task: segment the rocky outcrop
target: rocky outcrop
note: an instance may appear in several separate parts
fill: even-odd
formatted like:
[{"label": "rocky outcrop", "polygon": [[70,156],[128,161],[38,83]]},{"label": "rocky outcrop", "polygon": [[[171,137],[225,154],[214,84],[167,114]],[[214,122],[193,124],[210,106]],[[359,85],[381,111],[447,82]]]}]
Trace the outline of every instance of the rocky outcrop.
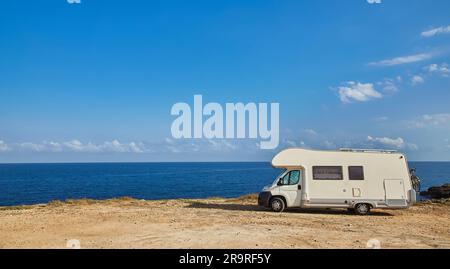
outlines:
[{"label": "rocky outcrop", "polygon": [[423,197],[424,196],[434,199],[439,199],[450,198],[450,184],[445,184],[439,187],[432,187],[427,190],[420,193]]}]

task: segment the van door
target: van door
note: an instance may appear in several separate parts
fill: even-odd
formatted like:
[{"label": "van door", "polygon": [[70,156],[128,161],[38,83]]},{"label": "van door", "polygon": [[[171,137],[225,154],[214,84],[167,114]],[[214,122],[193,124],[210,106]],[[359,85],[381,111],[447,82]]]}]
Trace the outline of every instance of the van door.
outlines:
[{"label": "van door", "polygon": [[400,206],[406,206],[406,198],[405,193],[404,184],[403,180],[399,179],[394,179],[390,180],[384,180],[385,194],[386,204],[393,207]]},{"label": "van door", "polygon": [[280,194],[285,196],[288,204],[287,206],[290,207],[299,207],[301,204],[301,195],[302,171],[300,170],[290,170],[281,180],[281,185],[279,189],[280,193]]}]

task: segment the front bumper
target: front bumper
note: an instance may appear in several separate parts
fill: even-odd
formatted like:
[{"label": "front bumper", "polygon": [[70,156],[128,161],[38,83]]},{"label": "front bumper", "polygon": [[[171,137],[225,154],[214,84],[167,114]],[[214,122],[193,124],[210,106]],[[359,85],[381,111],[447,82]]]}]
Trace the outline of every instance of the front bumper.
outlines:
[{"label": "front bumper", "polygon": [[270,192],[260,192],[258,198],[258,205],[261,206],[266,207],[270,207],[270,200],[272,196]]}]

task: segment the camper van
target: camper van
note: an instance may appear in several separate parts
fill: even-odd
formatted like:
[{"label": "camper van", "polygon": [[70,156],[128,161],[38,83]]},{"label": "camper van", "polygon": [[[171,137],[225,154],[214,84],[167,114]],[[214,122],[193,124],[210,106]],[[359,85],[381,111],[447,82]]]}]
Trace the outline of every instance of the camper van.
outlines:
[{"label": "camper van", "polygon": [[259,205],[269,208],[276,212],[281,212],[287,208],[343,208],[360,215],[365,215],[375,208],[406,209],[416,201],[416,195],[419,191],[419,179],[410,173],[405,155],[395,151],[354,149],[342,149],[338,151],[327,151],[300,149],[287,149],[276,155],[272,161],[272,167],[284,169],[283,171],[270,186],[265,187],[259,195],[258,200]]}]

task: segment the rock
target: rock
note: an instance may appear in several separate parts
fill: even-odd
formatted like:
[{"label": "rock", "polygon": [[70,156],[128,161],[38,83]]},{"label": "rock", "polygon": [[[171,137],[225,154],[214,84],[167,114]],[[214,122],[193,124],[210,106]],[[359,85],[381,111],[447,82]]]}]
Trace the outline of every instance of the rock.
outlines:
[{"label": "rock", "polygon": [[427,190],[420,193],[423,196],[429,197],[433,199],[437,199],[450,198],[450,184],[445,184],[439,187],[432,187]]}]

